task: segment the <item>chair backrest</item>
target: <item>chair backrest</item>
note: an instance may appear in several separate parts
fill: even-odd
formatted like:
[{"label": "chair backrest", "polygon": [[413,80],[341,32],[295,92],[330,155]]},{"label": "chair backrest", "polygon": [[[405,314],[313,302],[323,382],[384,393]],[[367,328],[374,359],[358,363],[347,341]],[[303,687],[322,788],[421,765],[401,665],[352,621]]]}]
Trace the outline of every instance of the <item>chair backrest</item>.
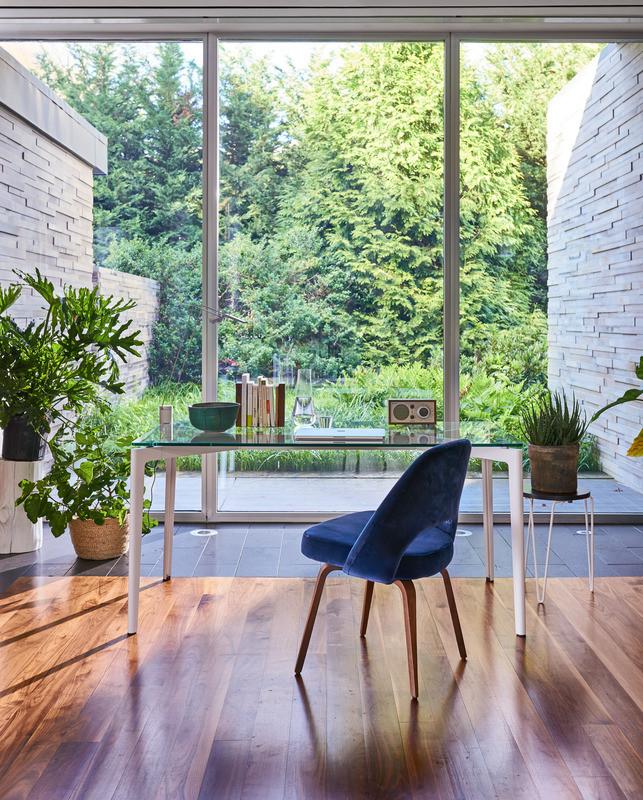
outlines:
[{"label": "chair backrest", "polygon": [[358,577],[385,583],[392,582],[405,551],[420,532],[436,526],[454,539],[456,533],[459,505],[471,449],[470,441],[462,439],[432,447],[419,456],[406,470],[371,517],[354,544],[344,565],[344,572]]}]

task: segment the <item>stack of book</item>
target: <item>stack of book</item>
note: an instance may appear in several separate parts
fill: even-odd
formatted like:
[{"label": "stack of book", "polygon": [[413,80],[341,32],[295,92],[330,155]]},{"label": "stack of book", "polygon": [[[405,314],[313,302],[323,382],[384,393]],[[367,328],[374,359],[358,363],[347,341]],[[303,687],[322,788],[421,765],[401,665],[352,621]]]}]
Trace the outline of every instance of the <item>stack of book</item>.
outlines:
[{"label": "stack of book", "polygon": [[283,427],[285,423],[285,383],[279,383],[275,384],[260,375],[256,381],[251,381],[248,372],[241,375],[241,382],[236,382],[236,401],[240,406],[236,424],[241,427]]}]

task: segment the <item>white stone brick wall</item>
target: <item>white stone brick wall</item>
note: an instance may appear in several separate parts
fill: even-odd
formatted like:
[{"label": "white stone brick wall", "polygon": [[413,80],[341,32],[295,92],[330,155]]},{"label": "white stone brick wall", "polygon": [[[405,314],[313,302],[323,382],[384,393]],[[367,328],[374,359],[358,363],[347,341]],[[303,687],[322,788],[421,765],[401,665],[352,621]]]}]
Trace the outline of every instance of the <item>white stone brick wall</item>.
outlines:
[{"label": "white stone brick wall", "polygon": [[129,360],[127,364],[121,366],[121,376],[125,383],[127,394],[131,396],[139,396],[149,383],[148,366],[148,357],[153,337],[153,327],[158,315],[159,299],[158,301],[159,286],[157,281],[139,276],[105,268],[101,268],[96,272],[101,294],[106,296],[112,295],[136,302],[136,307],[130,312],[128,318],[132,320],[132,329],[140,329],[144,345],[140,348],[141,358]]},{"label": "white stone brick wall", "polygon": [[[640,386],[633,369],[643,351],[643,43],[609,45],[552,99],[548,111],[547,157],[548,191],[549,385],[575,394],[591,416],[597,408],[619,397],[627,388]],[[643,492],[643,459],[629,458],[624,454],[643,423],[643,401],[608,410],[590,429],[598,438],[603,470],[625,484]]]},{"label": "white stone brick wall", "polygon": [[[93,179],[92,168],[30,126],[4,106],[0,105],[0,281],[3,285],[17,280],[13,272],[14,268],[32,274],[38,267],[59,289],[65,284],[92,288],[93,280],[92,217]],[[15,310],[15,316],[24,321],[41,315],[39,298],[33,298],[29,290],[25,290]]]},{"label": "white stone brick wall", "polygon": [[[140,358],[122,368],[129,393],[139,394],[148,383],[148,360],[153,325],[158,309],[158,285],[156,281],[110,270],[97,270],[93,262],[93,186],[95,169],[102,172],[107,162],[106,139],[0,48],[0,286],[17,281],[14,269],[33,274],[37,267],[60,291],[64,285],[90,288],[98,282],[103,293],[136,300],[134,321],[142,330],[144,342]],[[12,315],[22,323],[43,316],[41,300],[25,287]],[[28,119],[19,115],[7,105],[13,97]],[[78,141],[80,154],[71,150],[81,131],[83,135]],[[36,124],[51,124],[51,135]],[[93,164],[86,162],[87,152],[96,157]],[[28,103],[35,92],[39,100]]]}]

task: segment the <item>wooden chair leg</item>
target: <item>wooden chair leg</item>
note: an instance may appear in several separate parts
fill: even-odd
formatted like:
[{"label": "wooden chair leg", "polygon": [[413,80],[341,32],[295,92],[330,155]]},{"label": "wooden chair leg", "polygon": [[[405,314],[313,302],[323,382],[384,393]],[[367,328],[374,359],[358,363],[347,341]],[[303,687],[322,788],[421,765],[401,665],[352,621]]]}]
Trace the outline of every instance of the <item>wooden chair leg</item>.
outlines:
[{"label": "wooden chair leg", "polygon": [[307,652],[323,590],[326,579],[330,572],[340,569],[339,567],[329,564],[323,564],[320,569],[317,578],[306,623],[302,637],[298,655],[295,667],[295,674],[299,675],[303,667]]},{"label": "wooden chair leg", "polygon": [[441,572],[445,587],[449,607],[458,647],[461,659],[466,660],[467,656],[456,604],[448,570],[444,568]]},{"label": "wooden chair leg", "polygon": [[374,587],[374,582],[366,580],[366,585],[363,603],[362,615],[360,629],[360,637],[364,638],[366,634],[372,600]]},{"label": "wooden chair leg", "polygon": [[418,696],[417,642],[416,601],[416,593],[414,583],[410,580],[399,580],[394,582],[400,588],[403,600],[406,637],[409,676],[411,695],[415,700]]}]

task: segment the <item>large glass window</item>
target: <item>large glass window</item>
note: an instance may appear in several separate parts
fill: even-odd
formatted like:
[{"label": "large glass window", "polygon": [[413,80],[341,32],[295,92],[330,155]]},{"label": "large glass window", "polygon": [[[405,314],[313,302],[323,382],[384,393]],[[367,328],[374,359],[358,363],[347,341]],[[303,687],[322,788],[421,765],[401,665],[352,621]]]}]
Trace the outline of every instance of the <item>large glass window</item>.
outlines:
[{"label": "large glass window", "polygon": [[[37,130],[20,116],[22,108],[4,108],[0,138],[0,160],[15,177],[4,188],[26,206],[24,214],[16,201],[3,212],[21,267],[43,271],[56,284],[99,285],[102,292],[135,300],[134,325],[142,330],[144,342],[140,360],[131,360],[122,370],[128,392],[114,407],[110,432],[115,437],[141,434],[158,424],[159,404],[173,404],[175,416],[187,415],[187,405],[201,396],[202,154],[202,43],[168,41],[119,43],[39,42],[4,43],[2,52],[20,63],[28,81],[43,82],[50,92],[42,94],[42,102],[52,106]],[[200,458],[179,459],[177,510],[201,509]],[[153,493],[154,507],[163,507],[164,466],[160,463]],[[75,120],[69,132],[55,121],[58,112]]]},{"label": "large glass window", "polygon": [[[434,397],[442,415],[443,268],[443,44],[430,42],[344,43],[225,43],[219,46],[220,217],[219,282],[221,304],[235,319],[225,319],[219,330],[219,397],[231,399],[241,373],[286,381],[286,417],[290,417],[294,402],[293,381],[299,368],[313,370],[315,413],[332,418],[334,425],[383,424],[387,397]],[[218,508],[223,511],[345,511],[377,505],[411,454],[305,452],[245,453],[220,458]]]},{"label": "large glass window", "polygon": [[[220,42],[218,52],[219,186],[208,186],[213,209],[218,198],[218,290],[223,319],[217,326],[218,361],[204,365],[210,379],[217,373],[219,399],[232,399],[242,374],[285,382],[285,418],[293,411],[297,370],[312,370],[315,412],[340,426],[384,423],[388,397],[435,398],[438,420],[443,417],[444,90],[443,42]],[[575,394],[589,414],[638,384],[633,371],[641,352],[640,191],[639,74],[643,56],[641,43],[464,42],[460,49],[460,414],[462,419],[492,419],[517,433],[520,410],[548,387]],[[113,408],[112,433],[134,435],[156,425],[159,404],[173,404],[175,417],[186,417],[188,404],[202,397],[202,127],[203,107],[202,42],[60,42],[3,42],[2,51],[48,88],[51,105],[75,121],[76,139],[55,126],[27,120],[22,109],[3,107],[0,131],[4,228],[0,233],[0,280],[10,280],[12,268],[39,268],[58,282],[92,285],[137,301],[135,321],[146,339],[141,358],[124,369],[128,395]],[[261,452],[219,455],[216,510],[224,512],[340,512],[376,505],[413,454],[365,452]],[[591,486],[599,512],[640,513],[643,466],[624,454],[641,425],[640,403],[617,407],[593,424],[581,448],[581,485]],[[179,460],[177,510],[201,510],[201,457]],[[463,512],[481,512],[480,474],[474,461],[464,494]],[[158,465],[153,504],[163,506],[163,464]],[[496,509],[506,507],[506,481],[497,473]],[[18,308],[26,320],[35,310]]]},{"label": "large glass window", "polygon": [[[642,44],[554,43],[466,43],[461,50],[461,257],[460,378],[462,419],[476,419],[491,415],[516,434],[521,410],[549,388],[577,397],[589,419],[597,409],[639,383],[633,371],[642,351],[641,329],[635,325],[636,303],[641,303],[640,270],[633,231],[641,211],[639,155],[643,138],[633,123],[643,98],[636,79],[643,59]],[[606,414],[591,426],[580,448],[580,487],[591,488],[598,512],[631,513],[641,510],[643,470],[624,454],[641,426],[641,411],[634,403]],[[472,480],[465,491],[463,511],[481,511],[480,482]],[[497,472],[496,508],[507,510],[506,480]],[[560,511],[579,512],[578,506],[566,505]]]}]

